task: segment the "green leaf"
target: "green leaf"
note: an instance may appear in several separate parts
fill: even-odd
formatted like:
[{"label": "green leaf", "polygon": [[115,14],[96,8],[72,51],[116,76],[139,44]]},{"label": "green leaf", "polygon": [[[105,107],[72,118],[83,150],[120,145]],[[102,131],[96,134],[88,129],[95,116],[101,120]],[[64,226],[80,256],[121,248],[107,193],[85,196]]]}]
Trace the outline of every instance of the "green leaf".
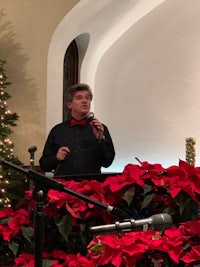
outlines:
[{"label": "green leaf", "polygon": [[148,205],[152,200],[156,194],[154,193],[146,196],[145,197],[142,204],[142,209],[147,207]]},{"label": "green leaf", "polygon": [[42,262],[42,267],[48,267],[53,265],[53,261],[47,259],[43,259]]},{"label": "green leaf", "polygon": [[183,222],[195,219],[197,214],[198,204],[189,197],[185,192],[181,191],[175,198],[176,204],[178,205],[179,209],[179,213],[181,217],[181,222]]},{"label": "green leaf", "polygon": [[21,229],[24,237],[30,242],[31,242],[32,237],[34,233],[34,231],[32,227],[22,227]]},{"label": "green leaf", "polygon": [[8,246],[11,251],[12,251],[14,256],[16,257],[17,253],[18,253],[19,245],[20,244],[18,244],[13,241],[9,243],[8,242]]},{"label": "green leaf", "polygon": [[153,186],[151,185],[149,185],[145,184],[144,187],[144,195],[147,195],[149,193],[153,190]]},{"label": "green leaf", "polygon": [[0,220],[0,224],[2,225],[3,224],[7,224],[10,220],[11,222],[11,218],[4,218]]},{"label": "green leaf", "polygon": [[100,243],[95,244],[93,247],[90,248],[91,251],[98,252],[98,253],[102,251],[104,249],[105,245],[106,244]]},{"label": "green leaf", "polygon": [[65,240],[68,241],[68,238],[70,233],[72,229],[72,225],[71,216],[70,214],[66,214],[61,220],[55,222],[57,226],[59,231]]}]

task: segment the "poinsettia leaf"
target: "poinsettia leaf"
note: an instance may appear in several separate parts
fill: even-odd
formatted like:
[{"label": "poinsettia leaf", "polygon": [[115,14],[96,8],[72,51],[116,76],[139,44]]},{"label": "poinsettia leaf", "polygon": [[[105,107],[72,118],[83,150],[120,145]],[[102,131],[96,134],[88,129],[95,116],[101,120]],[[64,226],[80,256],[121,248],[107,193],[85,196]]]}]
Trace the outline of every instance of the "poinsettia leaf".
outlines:
[{"label": "poinsettia leaf", "polygon": [[98,243],[96,244],[92,247],[90,249],[91,251],[100,252],[104,249],[105,245],[105,244],[102,243]]},{"label": "poinsettia leaf", "polygon": [[186,243],[184,247],[183,245],[184,249],[184,250],[188,250],[191,246],[191,244],[187,243]]},{"label": "poinsettia leaf", "polygon": [[0,220],[0,224],[4,224],[8,223],[11,219],[9,218],[4,218]]},{"label": "poinsettia leaf", "polygon": [[9,248],[12,252],[14,256],[16,256],[18,252],[19,246],[20,245],[13,241],[11,242],[9,242],[8,245]]},{"label": "poinsettia leaf", "polygon": [[65,240],[68,241],[68,238],[70,233],[72,229],[72,223],[71,216],[70,214],[66,214],[61,220],[55,222],[57,226],[59,231]]},{"label": "poinsettia leaf", "polygon": [[181,221],[188,221],[188,218],[190,218],[190,220],[194,220],[196,218],[197,214],[198,204],[192,200],[190,199],[189,198],[185,204],[185,208],[183,210],[181,218]]},{"label": "poinsettia leaf", "polygon": [[190,198],[187,194],[182,191],[176,196],[175,200],[179,208],[179,212],[181,217],[181,221],[183,222],[188,220],[188,217],[191,220],[195,219],[197,214],[198,204]]},{"label": "poinsettia leaf", "polygon": [[128,204],[129,207],[133,199],[133,197],[135,194],[135,186],[130,186],[130,188],[126,188],[126,190],[122,197],[122,199],[124,199]]},{"label": "poinsettia leaf", "polygon": [[145,184],[144,187],[144,195],[146,195],[152,191],[153,190],[153,186],[151,185]]},{"label": "poinsettia leaf", "polygon": [[42,262],[42,267],[48,267],[53,265],[53,261],[47,259],[43,259]]},{"label": "poinsettia leaf", "polygon": [[21,229],[24,237],[30,242],[31,242],[32,237],[34,233],[34,231],[32,227],[22,227]]},{"label": "poinsettia leaf", "polygon": [[153,194],[147,195],[145,197],[142,204],[142,209],[147,207],[152,200],[156,194],[154,192]]}]

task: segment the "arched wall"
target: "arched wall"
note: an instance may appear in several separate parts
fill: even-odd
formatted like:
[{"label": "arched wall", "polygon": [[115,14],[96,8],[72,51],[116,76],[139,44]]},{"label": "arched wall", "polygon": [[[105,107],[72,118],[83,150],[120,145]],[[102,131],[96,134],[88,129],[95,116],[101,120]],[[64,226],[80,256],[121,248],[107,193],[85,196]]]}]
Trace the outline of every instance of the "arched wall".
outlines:
[{"label": "arched wall", "polygon": [[81,72],[81,81],[90,84],[91,88],[94,88],[96,69],[101,58],[105,52],[128,28],[165,0],[149,0],[147,5],[146,0],[142,0],[138,1],[134,0],[107,0],[95,1],[91,0],[89,1],[80,1],[66,16],[57,27],[50,43],[48,55],[47,70],[47,99],[46,132],[48,134],[51,128],[62,120],[62,104],[63,70],[63,61],[66,50],[71,41],[81,34],[89,34],[90,40],[88,48],[82,63]]}]

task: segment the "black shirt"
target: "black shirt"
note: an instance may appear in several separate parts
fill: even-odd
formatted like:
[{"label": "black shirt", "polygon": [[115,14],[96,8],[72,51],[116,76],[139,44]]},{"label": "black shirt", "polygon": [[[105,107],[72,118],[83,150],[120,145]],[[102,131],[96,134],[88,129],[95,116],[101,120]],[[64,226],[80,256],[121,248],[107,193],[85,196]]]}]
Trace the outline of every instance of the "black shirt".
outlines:
[{"label": "black shirt", "polygon": [[[115,154],[113,143],[107,127],[104,124],[104,133],[105,139],[100,142],[96,139],[93,133],[91,126],[88,121],[85,127],[78,125],[70,126],[70,121],[68,120],[57,125],[52,128],[46,141],[42,156],[39,161],[42,170],[46,172],[50,172],[54,170],[54,175],[56,176],[63,175],[92,174],[101,172],[101,167],[109,167],[113,161]],[[56,156],[58,149],[63,146],[69,146],[70,152],[63,161],[57,161]]]}]

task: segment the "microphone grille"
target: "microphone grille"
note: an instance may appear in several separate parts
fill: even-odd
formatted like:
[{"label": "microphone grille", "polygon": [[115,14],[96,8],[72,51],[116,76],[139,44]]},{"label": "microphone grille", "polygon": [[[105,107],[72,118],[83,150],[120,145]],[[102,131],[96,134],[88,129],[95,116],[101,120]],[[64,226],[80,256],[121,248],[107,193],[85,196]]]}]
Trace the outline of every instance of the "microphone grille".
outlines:
[{"label": "microphone grille", "polygon": [[35,152],[37,149],[37,147],[35,146],[33,146],[29,148],[28,151],[28,152],[32,153],[30,152]]},{"label": "microphone grille", "polygon": [[152,216],[152,225],[154,229],[154,230],[161,231],[162,231],[171,227],[173,223],[172,220],[172,219],[170,215],[166,213],[160,213],[162,214],[157,214]]},{"label": "microphone grille", "polygon": [[87,117],[86,117],[89,122],[91,122],[94,118],[94,113],[90,111],[89,113],[88,111]]}]

